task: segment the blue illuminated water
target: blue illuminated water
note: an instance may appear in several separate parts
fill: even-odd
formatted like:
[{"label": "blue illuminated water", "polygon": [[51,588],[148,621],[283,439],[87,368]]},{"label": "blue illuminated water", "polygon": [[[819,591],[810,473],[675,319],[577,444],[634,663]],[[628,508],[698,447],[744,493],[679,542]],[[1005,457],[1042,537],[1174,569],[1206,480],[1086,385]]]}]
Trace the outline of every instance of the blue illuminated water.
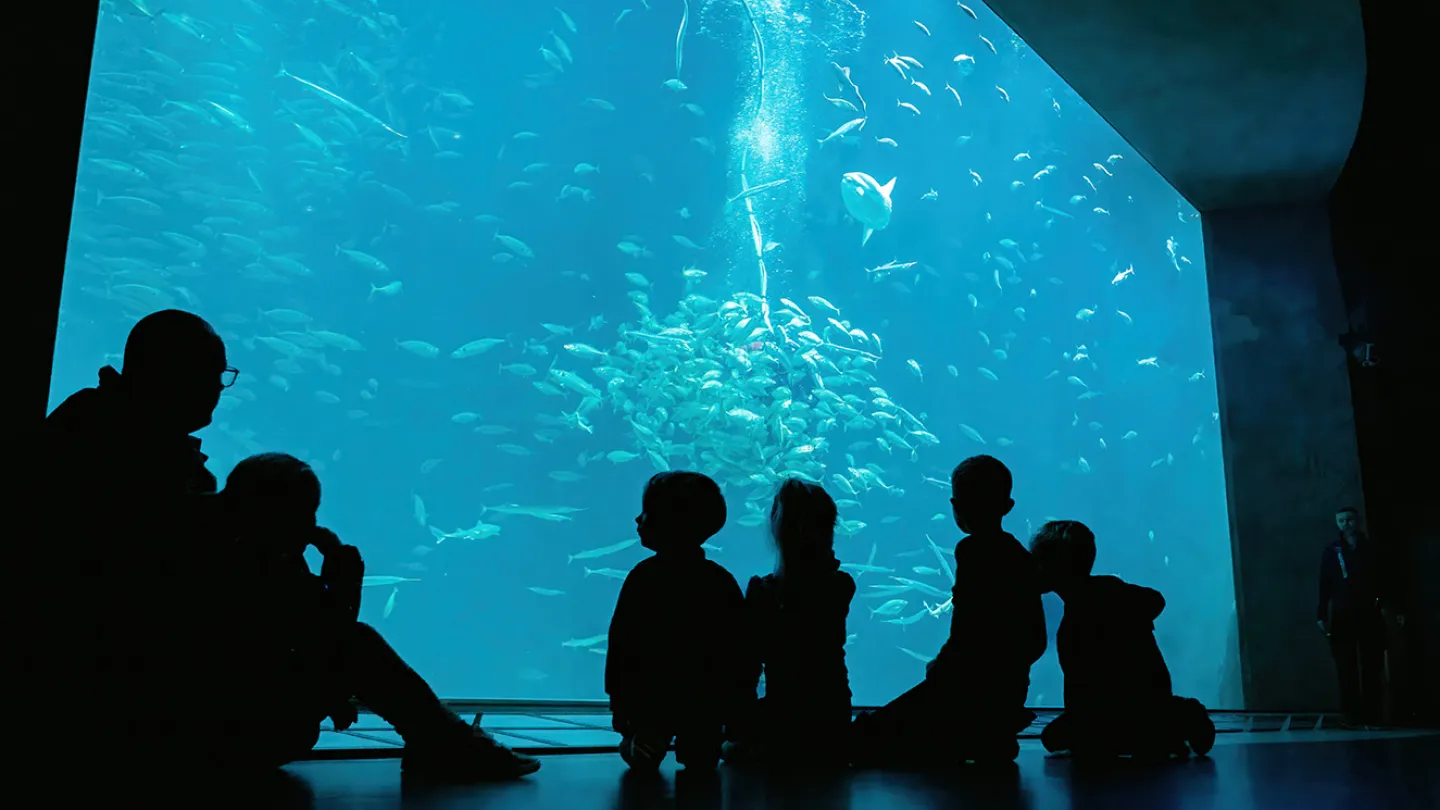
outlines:
[{"label": "blue illuminated water", "polygon": [[[836,538],[841,560],[895,569],[861,575],[850,619],[849,665],[857,704],[881,703],[918,680],[924,666],[899,648],[932,655],[948,632],[949,614],[886,624],[868,587],[901,575],[949,590],[925,535],[947,550],[958,540],[941,482],[964,456],[989,451],[1015,471],[1017,506],[1006,527],[1024,540],[1049,517],[1082,519],[1098,534],[1098,570],[1162,590],[1169,604],[1156,629],[1179,691],[1216,706],[1234,662],[1232,573],[1200,221],[1192,208],[982,4],[973,19],[949,2],[860,2],[868,17],[843,3],[753,0],[753,28],[740,0],[692,2],[678,90],[671,89],[682,0],[630,4],[568,3],[576,32],[548,5],[342,0],[290,3],[106,0],[100,17],[51,395],[53,405],[118,358],[130,323],[158,307],[189,308],[216,323],[242,376],[202,436],[217,476],[251,452],[283,449],[313,462],[326,488],[321,520],[363,551],[370,573],[420,580],[367,590],[363,612],[446,697],[602,698],[603,645],[563,646],[604,633],[621,581],[584,569],[624,571],[647,553],[637,546],[590,560],[567,557],[631,538],[642,484],[660,465],[699,469],[724,483],[732,517],[711,554],[743,582],[774,564],[761,514],[783,469],[800,464],[842,500],[851,531]],[[894,185],[892,222],[866,243],[841,203],[841,175],[859,171]],[[856,116],[822,97],[858,102],[831,62],[848,67],[867,104],[853,143],[817,141]],[[1058,706],[1062,687],[1052,649],[1032,671],[1031,704]],[[583,509],[555,520],[482,511],[505,504]],[[602,393],[597,404],[556,382],[549,370],[570,370]],[[766,298],[741,298],[745,313],[714,329],[717,307],[738,292]],[[482,520],[501,529],[486,540],[436,539]],[[790,181],[733,206],[743,170],[747,182]],[[506,341],[481,355],[455,360],[453,350],[480,337]],[[687,327],[684,349],[633,335]],[[654,322],[643,321],[628,273],[642,275]],[[337,247],[379,257],[389,273],[364,268]],[[771,451],[806,444],[814,451],[788,466]],[[942,601],[913,591],[901,619]],[[563,347],[579,342],[624,360],[596,360]],[[821,384],[855,410],[828,414]],[[534,251],[529,260],[494,238],[498,230]],[[701,362],[716,364],[718,388],[702,389]],[[435,358],[401,347],[420,340],[439,349]],[[728,414],[742,405],[762,419],[757,426]],[[686,294],[707,298],[669,321]],[[915,266],[882,274],[866,272],[891,260]],[[885,438],[890,423],[915,452]],[[1052,630],[1062,605],[1046,596]],[[753,42],[765,43],[763,78]]]}]

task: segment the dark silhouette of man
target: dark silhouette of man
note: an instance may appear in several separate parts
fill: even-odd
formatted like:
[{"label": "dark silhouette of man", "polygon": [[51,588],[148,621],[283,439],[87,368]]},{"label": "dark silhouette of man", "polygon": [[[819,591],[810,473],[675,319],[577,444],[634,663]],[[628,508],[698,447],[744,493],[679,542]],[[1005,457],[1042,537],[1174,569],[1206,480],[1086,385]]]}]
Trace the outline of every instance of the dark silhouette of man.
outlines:
[{"label": "dark silhouette of man", "polygon": [[[78,733],[122,764],[170,761],[181,765],[261,768],[281,764],[314,744],[324,707],[298,705],[273,676],[280,667],[265,657],[264,630],[257,631],[238,562],[235,527],[193,432],[209,424],[222,392],[239,374],[228,365],[224,343],[203,318],[168,309],[140,319],[126,341],[123,371],[102,367],[97,387],[78,391],[53,411],[26,447],[21,507],[45,518],[19,553],[23,569],[34,573],[27,606],[36,616],[21,640],[21,681],[34,696],[21,710],[33,748],[67,744]],[[446,779],[507,778],[535,771],[539,761],[512,753],[444,708],[431,690],[372,629],[357,622],[341,641],[345,651],[337,668],[356,696],[391,721],[407,740],[406,771]]]},{"label": "dark silhouette of man", "polygon": [[[109,366],[100,370],[98,387],[78,391],[52,412],[37,435],[29,437],[17,509],[40,518],[26,542],[15,545],[24,570],[31,571],[29,605],[33,615],[20,664],[34,689],[48,700],[23,707],[41,710],[33,734],[73,735],[77,723],[90,738],[125,745],[143,735],[183,746],[180,713],[169,709],[193,701],[186,688],[197,683],[196,673],[184,671],[206,655],[199,642],[206,617],[217,616],[216,595],[184,570],[223,570],[221,549],[191,539],[191,530],[218,522],[215,479],[206,468],[199,441],[189,434],[208,425],[229,376],[223,342],[202,319],[181,311],[163,311],[138,321],[126,342],[124,374]],[[98,719],[93,712],[96,700],[118,708]]]},{"label": "dark silhouette of man", "polygon": [[1342,708],[1348,722],[1355,724],[1380,723],[1383,704],[1383,677],[1386,629],[1383,611],[1392,611],[1398,624],[1403,626],[1405,617],[1386,587],[1376,549],[1361,528],[1358,510],[1345,506],[1334,515],[1339,536],[1323,551],[1320,568],[1317,625],[1328,637],[1339,677]]}]

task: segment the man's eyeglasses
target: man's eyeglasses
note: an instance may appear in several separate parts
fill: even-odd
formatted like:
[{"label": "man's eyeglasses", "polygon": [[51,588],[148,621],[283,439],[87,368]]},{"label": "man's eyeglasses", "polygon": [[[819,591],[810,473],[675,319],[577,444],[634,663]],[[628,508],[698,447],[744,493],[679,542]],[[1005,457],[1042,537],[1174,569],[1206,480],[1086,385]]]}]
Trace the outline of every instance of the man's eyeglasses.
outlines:
[{"label": "man's eyeglasses", "polygon": [[228,366],[222,371],[221,378],[222,387],[227,388],[233,386],[237,380],[238,376],[238,369],[232,366]]}]

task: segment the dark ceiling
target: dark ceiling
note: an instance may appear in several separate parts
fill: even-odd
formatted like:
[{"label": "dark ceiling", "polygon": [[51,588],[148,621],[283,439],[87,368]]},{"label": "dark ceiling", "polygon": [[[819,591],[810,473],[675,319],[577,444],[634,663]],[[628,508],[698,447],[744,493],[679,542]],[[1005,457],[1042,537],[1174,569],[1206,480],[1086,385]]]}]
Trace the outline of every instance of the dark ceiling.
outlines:
[{"label": "dark ceiling", "polygon": [[1360,116],[1365,83],[1365,51],[1358,0],[989,0],[989,5],[1181,193],[1202,212],[1222,208],[1320,198],[1329,193],[1353,144]]}]

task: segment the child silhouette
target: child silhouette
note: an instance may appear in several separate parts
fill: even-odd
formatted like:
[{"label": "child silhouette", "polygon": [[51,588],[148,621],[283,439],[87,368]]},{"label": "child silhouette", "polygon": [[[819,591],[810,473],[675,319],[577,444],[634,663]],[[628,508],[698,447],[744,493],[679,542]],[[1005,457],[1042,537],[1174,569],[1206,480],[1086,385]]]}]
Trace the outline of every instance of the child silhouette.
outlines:
[{"label": "child silhouette", "polygon": [[856,587],[853,578],[841,569],[833,549],[834,531],[838,517],[836,503],[823,488],[791,477],[782,484],[772,502],[770,529],[779,554],[775,573],[750,579],[745,598],[749,642],[752,655],[748,680],[750,698],[763,669],[766,695],[753,705],[740,732],[732,735],[725,752],[727,761],[769,761],[842,766],[847,763],[851,700],[845,657],[846,621]]},{"label": "child silhouette", "polygon": [[867,766],[954,765],[965,761],[1010,762],[1019,754],[1017,736],[1036,716],[1025,708],[1031,665],[1042,655],[1046,645],[1046,630],[1036,567],[1027,548],[1002,528],[1002,519],[1013,509],[1011,473],[1004,464],[989,455],[967,458],[952,471],[952,513],[957,527],[967,535],[956,545],[950,638],[928,665],[924,681],[882,708],[855,718],[855,765]]},{"label": "child silhouette", "polygon": [[[352,697],[389,722],[406,743],[402,770],[411,777],[466,781],[517,778],[539,770],[539,761],[500,745],[476,724],[470,725],[449,709],[373,628],[357,620],[365,567],[359,551],[315,523],[322,490],[314,470],[298,458],[283,453],[264,453],[244,459],[232,470],[220,495],[234,520],[233,529],[239,556],[237,575],[255,585],[254,621],[245,623],[246,637],[234,640],[242,654],[271,664],[265,668],[252,661],[242,685],[259,712],[273,713],[284,725],[278,731],[247,715],[243,724],[282,746],[274,764],[293,760],[316,743],[319,721],[327,716],[342,730],[357,719]],[[311,572],[302,554],[312,545],[324,556],[319,576]]]},{"label": "child silhouette", "polygon": [[1057,592],[1066,606],[1056,637],[1057,652],[1064,675],[1065,712],[1045,727],[1041,740],[1049,752],[1068,750],[1078,756],[1165,756],[1209,753],[1216,732],[1204,706],[1196,700],[1174,697],[1170,675],[1154,637],[1154,622],[1166,604],[1159,591],[1129,584],[1113,576],[1091,575],[1096,555],[1095,537],[1089,528],[1077,521],[1062,520],[1046,523],[1031,542],[1044,590]]},{"label": "child silhouette", "polygon": [[[220,495],[235,523],[234,528],[239,544],[241,565],[247,568],[246,577],[258,584],[260,616],[254,628],[267,635],[268,646],[298,671],[317,672],[334,653],[335,641],[348,635],[348,628],[358,620],[364,565],[357,548],[343,544],[333,533],[317,526],[316,515],[321,499],[321,483],[309,465],[288,453],[262,453],[245,458],[232,470]],[[355,719],[348,695],[339,692],[322,697],[338,729],[346,727]],[[323,554],[322,574],[313,575],[304,558],[305,549],[312,545]]]},{"label": "child silhouette", "polygon": [[744,598],[734,577],[720,565],[707,559],[702,544],[724,526],[727,513],[723,496],[714,480],[695,472],[663,472],[652,477],[645,488],[637,527],[642,546],[657,553],[634,567],[623,584],[609,628],[605,683],[611,704],[613,726],[622,736],[621,755],[633,769],[653,769],[662,762],[672,739],[676,743],[676,760],[687,768],[713,769],[719,761],[726,723],[734,716],[743,694],[743,632]]}]

